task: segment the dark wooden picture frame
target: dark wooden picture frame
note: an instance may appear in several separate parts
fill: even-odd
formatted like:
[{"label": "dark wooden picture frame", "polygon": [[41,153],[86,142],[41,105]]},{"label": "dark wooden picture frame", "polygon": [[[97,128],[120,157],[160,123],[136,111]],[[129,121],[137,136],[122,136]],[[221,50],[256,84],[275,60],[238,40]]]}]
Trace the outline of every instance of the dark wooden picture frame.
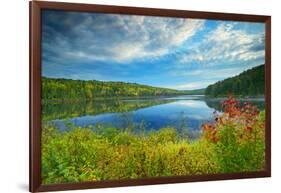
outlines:
[{"label": "dark wooden picture frame", "polygon": [[[220,13],[176,10],[146,8],[127,7],[117,6],[110,6],[86,4],[65,3],[33,1],[29,2],[30,16],[30,167],[30,192],[45,191],[72,190],[79,189],[98,188],[143,185],[157,184],[176,183],[216,180],[223,180],[248,178],[271,177],[271,16]],[[41,178],[41,13],[42,9],[48,9],[83,12],[97,12],[106,13],[127,14],[151,16],[163,16],[187,18],[208,19],[255,22],[261,22],[265,23],[266,40],[265,55],[265,103],[266,117],[265,121],[266,127],[265,131],[266,149],[265,154],[266,162],[265,171],[252,172],[216,174],[189,176],[158,177],[141,179],[119,180],[91,182],[72,183],[48,185],[42,185]]]}]

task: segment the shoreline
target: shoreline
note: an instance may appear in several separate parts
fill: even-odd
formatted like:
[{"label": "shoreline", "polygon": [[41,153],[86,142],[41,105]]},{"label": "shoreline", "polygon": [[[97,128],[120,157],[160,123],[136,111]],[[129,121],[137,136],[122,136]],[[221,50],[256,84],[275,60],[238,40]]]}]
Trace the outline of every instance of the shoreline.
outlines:
[{"label": "shoreline", "polygon": [[203,97],[206,95],[184,95],[180,94],[182,95],[170,95],[152,96],[136,96],[138,97],[133,96],[129,96],[113,97],[96,97],[92,99],[81,98],[75,99],[54,99],[56,100],[51,99],[51,100],[42,99],[40,100],[44,103],[45,102],[78,102],[76,101],[83,102],[95,101],[104,100],[128,100],[135,99],[133,100],[140,99],[160,99],[167,98],[167,99],[175,97],[186,96],[199,96]]},{"label": "shoreline", "polygon": [[[235,96],[234,95],[235,99],[243,101],[265,101],[265,96]],[[213,97],[205,96],[205,100],[212,101],[226,100],[228,98],[227,96]]]},{"label": "shoreline", "polygon": [[[41,99],[42,104],[51,102],[52,103],[72,102],[88,102],[93,101],[112,100],[134,100],[153,99],[157,100],[158,99],[177,100],[177,98],[180,100],[184,100],[179,98],[182,97],[187,97],[185,96],[192,97],[199,97],[192,100],[202,100],[200,99],[211,101],[216,101],[225,100],[228,98],[227,96],[213,97],[208,96],[204,95],[163,95],[161,96],[140,96],[136,97],[132,96],[122,97],[99,97],[91,99],[80,98],[76,99],[59,99],[51,100]],[[234,96],[235,98],[239,100],[246,101],[250,100],[253,101],[253,100],[258,101],[263,101],[265,100],[265,96]]]}]

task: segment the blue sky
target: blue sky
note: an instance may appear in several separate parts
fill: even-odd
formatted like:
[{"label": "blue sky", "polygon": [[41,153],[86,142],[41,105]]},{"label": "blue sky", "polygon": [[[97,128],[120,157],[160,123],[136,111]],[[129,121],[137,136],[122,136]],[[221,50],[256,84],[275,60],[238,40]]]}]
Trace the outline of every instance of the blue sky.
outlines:
[{"label": "blue sky", "polygon": [[64,11],[44,10],[42,17],[42,75],[48,77],[89,80],[120,81],[137,83],[182,90],[187,90],[203,88],[215,82],[238,74],[245,70],[264,63],[265,59],[265,32],[263,23],[237,22],[213,20],[191,19],[160,17],[136,16],[113,14],[68,12]]}]

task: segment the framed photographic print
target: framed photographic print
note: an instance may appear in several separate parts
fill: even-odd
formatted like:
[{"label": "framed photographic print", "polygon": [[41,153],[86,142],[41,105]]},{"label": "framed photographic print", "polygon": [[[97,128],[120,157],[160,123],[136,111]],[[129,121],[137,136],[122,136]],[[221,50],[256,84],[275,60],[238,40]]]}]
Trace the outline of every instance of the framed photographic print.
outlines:
[{"label": "framed photographic print", "polygon": [[159,9],[51,2],[31,1],[30,6],[30,192],[140,185],[246,178],[269,177],[271,173],[271,18],[268,16]]}]

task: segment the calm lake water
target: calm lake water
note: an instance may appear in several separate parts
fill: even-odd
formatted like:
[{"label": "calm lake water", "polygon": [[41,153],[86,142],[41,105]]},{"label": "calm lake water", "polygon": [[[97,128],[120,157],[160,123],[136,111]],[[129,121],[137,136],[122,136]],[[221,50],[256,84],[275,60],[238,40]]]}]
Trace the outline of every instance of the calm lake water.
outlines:
[{"label": "calm lake water", "polygon": [[[203,96],[195,95],[189,95],[187,96],[165,97],[138,99],[119,99],[97,100],[89,102],[82,102],[60,103],[49,102],[43,104],[43,123],[49,123],[54,124],[61,130],[67,129],[69,125],[82,126],[80,127],[89,126],[96,127],[99,125],[123,129],[129,127],[133,127],[136,132],[140,130],[157,130],[164,127],[175,127],[179,132],[188,131],[190,137],[195,138],[200,135],[202,122],[203,123],[213,120],[213,111],[221,111],[221,101],[224,99],[207,99]],[[257,99],[243,99],[242,102],[247,100],[262,109],[264,108],[264,101],[261,97]]]}]

